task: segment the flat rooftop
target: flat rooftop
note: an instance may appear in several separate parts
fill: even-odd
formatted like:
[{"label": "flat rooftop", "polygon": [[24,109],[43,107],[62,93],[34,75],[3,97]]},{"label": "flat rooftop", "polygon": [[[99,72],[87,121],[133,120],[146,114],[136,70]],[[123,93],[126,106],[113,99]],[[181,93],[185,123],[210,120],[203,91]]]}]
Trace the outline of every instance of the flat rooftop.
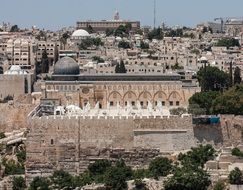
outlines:
[{"label": "flat rooftop", "polygon": [[181,81],[182,79],[181,75],[177,74],[173,74],[169,75],[168,74],[158,75],[151,75],[145,74],[147,75],[141,74],[132,75],[128,74],[104,74],[86,75],[83,74],[79,75],[52,75],[50,82],[51,81],[78,81],[91,82],[97,81],[97,82],[116,81],[161,81]]}]

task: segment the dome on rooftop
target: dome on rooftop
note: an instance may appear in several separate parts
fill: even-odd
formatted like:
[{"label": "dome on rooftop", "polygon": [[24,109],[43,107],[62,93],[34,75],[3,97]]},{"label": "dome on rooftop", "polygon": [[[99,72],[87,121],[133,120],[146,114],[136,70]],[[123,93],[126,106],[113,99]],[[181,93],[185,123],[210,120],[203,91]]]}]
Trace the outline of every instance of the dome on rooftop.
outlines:
[{"label": "dome on rooftop", "polygon": [[80,29],[75,31],[74,31],[72,35],[73,38],[78,38],[89,37],[90,35],[86,30]]},{"label": "dome on rooftop", "polygon": [[79,67],[76,61],[73,59],[69,57],[64,57],[62,58],[55,64],[54,69],[54,74],[57,75],[78,75],[80,72]]},{"label": "dome on rooftop", "polygon": [[9,70],[8,70],[3,74],[8,75],[23,75],[28,74],[26,71],[22,70],[20,66],[16,65],[12,65]]}]

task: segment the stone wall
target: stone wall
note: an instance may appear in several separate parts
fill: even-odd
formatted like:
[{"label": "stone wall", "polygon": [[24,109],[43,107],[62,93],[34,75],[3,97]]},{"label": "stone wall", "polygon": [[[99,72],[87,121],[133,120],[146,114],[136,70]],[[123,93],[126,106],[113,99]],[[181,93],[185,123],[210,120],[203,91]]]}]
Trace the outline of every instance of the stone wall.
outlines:
[{"label": "stone wall", "polygon": [[52,116],[50,117],[34,117],[29,119],[29,133],[27,137],[27,176],[44,175],[48,175],[57,169],[64,169],[73,174],[77,174],[85,170],[90,162],[103,158],[114,160],[122,158],[131,166],[143,166],[150,162],[150,160],[164,152],[176,151],[188,149],[196,145],[193,137],[192,118],[190,117],[183,118],[179,117],[160,117],[156,118],[150,117],[146,118],[120,117],[111,118],[69,117]]},{"label": "stone wall", "polygon": [[217,125],[192,125],[192,117],[148,117],[99,117],[72,117],[64,116],[32,117],[29,118],[29,132],[27,136],[27,158],[26,169],[27,179],[30,179],[37,175],[50,175],[54,170],[63,169],[73,174],[77,174],[85,170],[89,163],[101,158],[109,159],[113,161],[122,157],[130,166],[143,166],[150,162],[153,158],[163,153],[167,153],[186,150],[200,143],[210,143],[216,146],[226,146],[239,144],[242,140],[242,131],[243,117],[227,115],[221,116],[221,123]]},{"label": "stone wall", "polygon": [[22,128],[27,128],[27,116],[32,109],[33,111],[34,106],[29,104],[21,105],[14,103],[14,105],[8,105],[7,103],[3,104],[0,103],[0,132],[11,132],[14,130],[18,130]]}]

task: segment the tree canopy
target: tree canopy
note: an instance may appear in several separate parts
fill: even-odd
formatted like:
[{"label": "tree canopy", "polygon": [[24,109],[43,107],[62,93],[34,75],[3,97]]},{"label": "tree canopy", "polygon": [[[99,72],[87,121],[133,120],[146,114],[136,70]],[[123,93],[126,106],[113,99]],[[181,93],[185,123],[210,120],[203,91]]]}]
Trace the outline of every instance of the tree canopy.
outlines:
[{"label": "tree canopy", "polygon": [[230,184],[239,185],[243,184],[242,179],[242,175],[243,177],[242,173],[238,167],[235,168],[235,169],[230,172],[229,176],[229,180]]},{"label": "tree canopy", "polygon": [[128,49],[132,47],[131,46],[129,42],[125,41],[120,41],[118,44],[118,48]]},{"label": "tree canopy", "polygon": [[228,74],[223,71],[222,71],[215,67],[207,66],[202,68],[198,71],[197,75],[202,91],[219,91],[225,89],[229,87],[229,81],[230,79]]},{"label": "tree canopy", "polygon": [[229,114],[242,115],[243,113],[243,85],[236,85],[216,98],[213,102],[212,109],[213,109],[213,113],[222,114]]},{"label": "tree canopy", "polygon": [[48,73],[49,71],[49,61],[46,49],[42,52],[41,67],[41,72],[44,73]]},{"label": "tree canopy", "polygon": [[234,84],[240,84],[242,80],[241,75],[241,69],[237,66],[234,71]]},{"label": "tree canopy", "polygon": [[156,178],[163,176],[167,176],[170,172],[172,168],[172,164],[171,160],[167,159],[169,158],[163,157],[160,157],[156,158],[150,162],[149,167],[150,174],[155,178]]},{"label": "tree canopy", "polygon": [[201,169],[193,169],[185,167],[181,168],[177,168],[172,177],[170,177],[167,181],[166,180],[164,185],[165,185],[164,189],[167,190],[207,190],[207,189],[211,183],[210,180],[209,176],[206,172]]},{"label": "tree canopy", "polygon": [[162,40],[164,36],[164,35],[161,28],[159,27],[160,28],[156,28],[152,30],[152,31],[148,33],[148,39],[151,40],[155,39],[160,40]]},{"label": "tree canopy", "polygon": [[123,60],[121,60],[120,63],[117,64],[115,68],[115,73],[126,73],[127,71]]},{"label": "tree canopy", "polygon": [[230,47],[236,47],[234,46],[240,47],[240,45],[239,40],[232,38],[223,38],[219,40],[218,41],[215,45],[216,46],[221,46],[229,48]]}]

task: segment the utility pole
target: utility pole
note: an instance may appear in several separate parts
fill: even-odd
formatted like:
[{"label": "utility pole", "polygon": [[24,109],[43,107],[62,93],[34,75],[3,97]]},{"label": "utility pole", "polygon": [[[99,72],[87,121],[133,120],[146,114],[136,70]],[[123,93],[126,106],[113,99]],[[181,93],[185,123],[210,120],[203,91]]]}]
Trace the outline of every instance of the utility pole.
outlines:
[{"label": "utility pole", "polygon": [[154,30],[156,26],[156,0],[154,0]]}]

